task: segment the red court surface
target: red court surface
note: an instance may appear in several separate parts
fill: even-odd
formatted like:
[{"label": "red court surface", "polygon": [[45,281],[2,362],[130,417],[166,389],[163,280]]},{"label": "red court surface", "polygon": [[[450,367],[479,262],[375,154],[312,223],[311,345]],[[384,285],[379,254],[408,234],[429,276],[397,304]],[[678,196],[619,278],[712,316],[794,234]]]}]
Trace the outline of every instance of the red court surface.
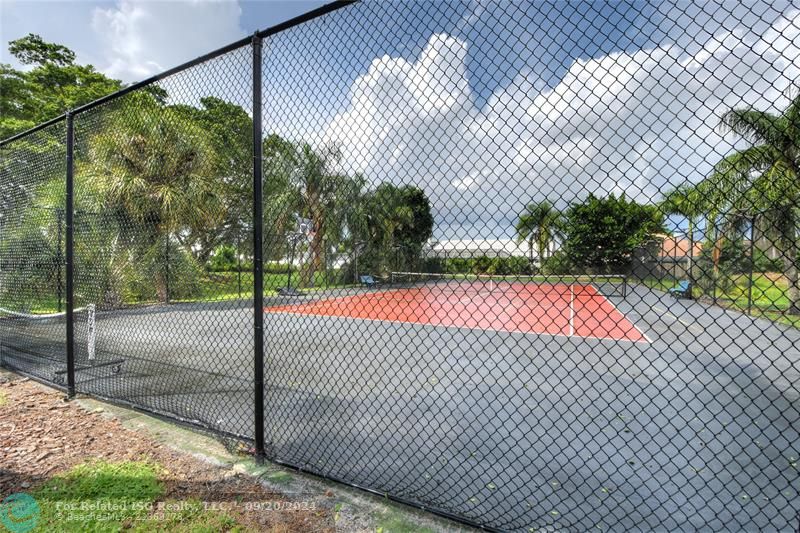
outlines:
[{"label": "red court surface", "polygon": [[266,311],[387,321],[398,323],[408,323],[532,334],[541,334],[642,342],[650,342],[608,299],[591,286],[562,284],[534,287],[527,284],[508,283],[486,291],[465,291],[430,287],[381,290],[355,295],[330,298],[299,304],[266,308]]}]

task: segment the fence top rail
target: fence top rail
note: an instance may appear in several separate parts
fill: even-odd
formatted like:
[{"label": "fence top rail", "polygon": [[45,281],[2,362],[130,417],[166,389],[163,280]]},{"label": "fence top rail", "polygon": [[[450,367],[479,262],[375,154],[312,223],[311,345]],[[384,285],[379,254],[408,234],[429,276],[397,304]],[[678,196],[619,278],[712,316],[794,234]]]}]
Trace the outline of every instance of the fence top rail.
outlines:
[{"label": "fence top rail", "polygon": [[[254,37],[248,36],[186,62],[141,81],[134,83],[119,90],[76,108],[10,137],[0,140],[0,147],[31,134],[57,122],[65,119],[68,114],[78,114],[91,109],[170,76],[188,69],[199,64],[250,44]],[[263,38],[280,33],[296,26],[357,2],[359,0],[337,0],[303,14],[266,29],[255,32],[256,37]]]},{"label": "fence top rail", "polygon": [[66,113],[64,113],[46,121],[36,125],[29,129],[11,136],[5,139],[0,140],[0,148],[14,141],[37,132],[47,127],[55,124],[65,119],[66,117]]}]

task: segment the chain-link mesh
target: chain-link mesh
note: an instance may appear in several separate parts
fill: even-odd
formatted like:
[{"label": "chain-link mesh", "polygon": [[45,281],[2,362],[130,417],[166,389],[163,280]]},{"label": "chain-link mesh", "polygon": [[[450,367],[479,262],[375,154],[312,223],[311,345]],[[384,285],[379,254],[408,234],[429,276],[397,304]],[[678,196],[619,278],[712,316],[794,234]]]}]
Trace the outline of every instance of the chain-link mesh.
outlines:
[{"label": "chain-link mesh", "polygon": [[0,149],[0,362],[5,366],[25,372],[50,381],[62,381],[66,367],[65,350],[65,171],[65,123],[61,120],[33,134],[4,145]]},{"label": "chain-link mesh", "polygon": [[[798,185],[796,135],[797,12],[788,5],[546,2],[359,3],[265,41],[265,128],[265,203],[280,214],[265,218],[268,231],[283,233],[287,224],[299,234],[292,262],[298,271],[293,290],[269,303],[266,332],[266,430],[270,453],[281,461],[504,530],[602,530],[785,529],[797,527],[799,321],[789,310],[796,278]],[[316,276],[328,248],[343,252],[340,285],[321,286]],[[782,240],[773,240],[779,228],[760,213],[779,204]],[[733,155],[769,143],[757,161]],[[749,308],[741,291],[755,290]],[[303,233],[294,219],[308,221]]]},{"label": "chain-link mesh", "polygon": [[[263,37],[262,109],[253,103],[253,47],[242,46],[75,114],[74,217],[75,374],[78,389],[257,441],[253,419],[263,420],[267,457],[490,529],[516,531],[793,530],[800,526],[800,348],[800,7],[787,2],[369,2],[354,4]],[[64,124],[60,123],[2,145],[0,260],[3,364],[51,380],[63,380]],[[263,264],[254,266],[253,111],[262,115]],[[253,289],[264,276],[264,413],[255,394]]]},{"label": "chain-link mesh", "polygon": [[[92,325],[75,321],[77,390],[131,402],[139,406],[200,423],[220,431],[253,438],[253,406],[252,263],[245,233],[252,224],[252,119],[248,112],[252,105],[252,61],[250,48],[242,47],[75,116],[75,306],[96,305],[93,339],[89,335]],[[79,366],[89,351],[94,351],[94,362]]]}]

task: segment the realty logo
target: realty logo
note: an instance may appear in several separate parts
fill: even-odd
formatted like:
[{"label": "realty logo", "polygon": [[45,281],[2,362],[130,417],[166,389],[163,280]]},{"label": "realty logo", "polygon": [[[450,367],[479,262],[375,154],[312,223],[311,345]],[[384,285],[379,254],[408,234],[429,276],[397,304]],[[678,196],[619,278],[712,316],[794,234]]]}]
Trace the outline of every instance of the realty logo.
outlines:
[{"label": "realty logo", "polygon": [[6,497],[0,504],[0,522],[12,533],[26,533],[36,527],[41,512],[38,504],[33,497],[25,493],[15,493]]}]

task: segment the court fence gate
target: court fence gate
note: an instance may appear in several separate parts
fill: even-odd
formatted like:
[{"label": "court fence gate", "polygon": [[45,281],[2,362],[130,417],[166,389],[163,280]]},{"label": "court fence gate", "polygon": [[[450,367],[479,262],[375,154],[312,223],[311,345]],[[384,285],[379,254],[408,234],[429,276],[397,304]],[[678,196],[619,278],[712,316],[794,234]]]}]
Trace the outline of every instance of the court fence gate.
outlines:
[{"label": "court fence gate", "polygon": [[0,364],[50,384],[179,420],[251,444],[256,455],[486,529],[508,531],[797,530],[800,526],[800,278],[800,7],[788,2],[474,2],[335,2],[133,85],[0,142]]}]

